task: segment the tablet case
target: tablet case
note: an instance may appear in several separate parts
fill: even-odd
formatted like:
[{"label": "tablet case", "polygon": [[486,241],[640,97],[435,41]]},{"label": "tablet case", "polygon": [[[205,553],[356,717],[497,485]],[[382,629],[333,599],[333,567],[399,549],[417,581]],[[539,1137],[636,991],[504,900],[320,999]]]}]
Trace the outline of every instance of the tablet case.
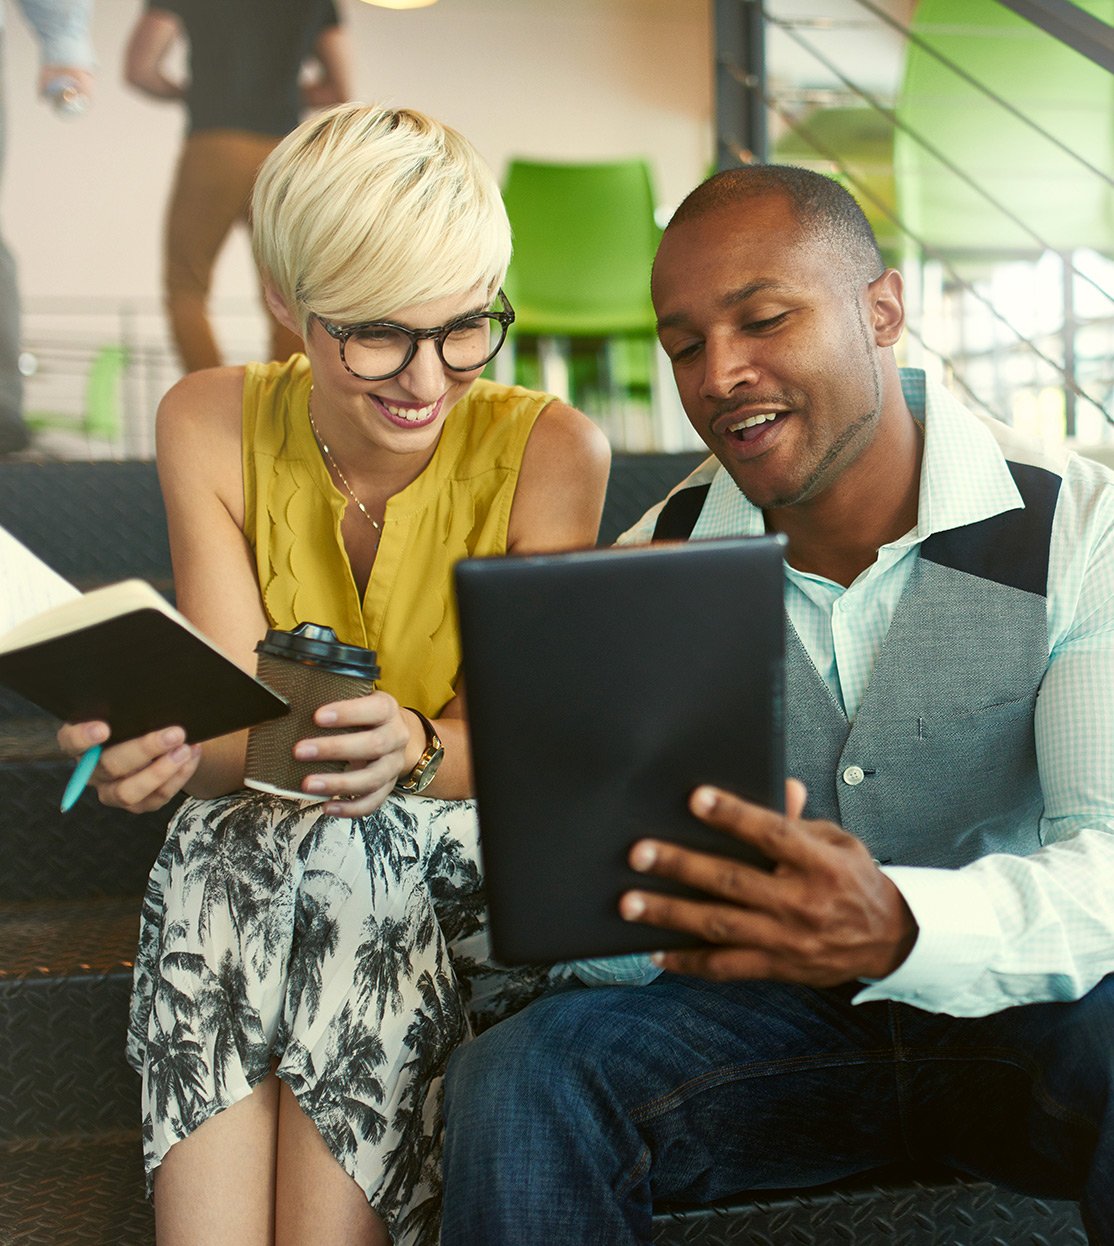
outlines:
[{"label": "tablet case", "polygon": [[685,890],[632,872],[625,863],[629,846],[646,834],[769,865],[756,851],[696,820],[687,810],[687,794],[700,783],[712,783],[779,810],[784,802],[784,667],[783,538],[769,536],[461,561],[455,571],[476,792],[494,953],[503,963],[543,962],[692,945],[692,937],[625,922],[617,913],[618,896],[631,886]]}]

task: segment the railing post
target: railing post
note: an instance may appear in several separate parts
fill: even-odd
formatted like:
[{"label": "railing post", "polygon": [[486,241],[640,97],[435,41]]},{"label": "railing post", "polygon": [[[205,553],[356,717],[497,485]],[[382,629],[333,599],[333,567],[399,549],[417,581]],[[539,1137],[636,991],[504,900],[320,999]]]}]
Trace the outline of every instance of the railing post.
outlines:
[{"label": "railing post", "polygon": [[716,167],[720,170],[747,163],[767,163],[768,145],[765,96],[765,67],[764,16],[760,0],[715,0],[715,21]]},{"label": "railing post", "polygon": [[1069,0],[999,0],[1000,4],[1037,26],[1058,41],[1067,45],[1109,72],[1114,73],[1114,27]]},{"label": "railing post", "polygon": [[1068,251],[1061,254],[1062,266],[1062,307],[1063,321],[1062,328],[1064,387],[1064,430],[1066,439],[1074,438],[1077,433],[1077,365],[1075,343],[1077,324],[1075,308],[1074,270],[1072,253]]}]

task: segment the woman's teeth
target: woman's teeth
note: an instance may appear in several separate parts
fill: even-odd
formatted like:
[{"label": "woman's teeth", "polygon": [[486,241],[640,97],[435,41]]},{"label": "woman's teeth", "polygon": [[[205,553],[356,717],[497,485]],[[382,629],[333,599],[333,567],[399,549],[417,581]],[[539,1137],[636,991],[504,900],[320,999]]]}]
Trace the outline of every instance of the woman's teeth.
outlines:
[{"label": "woman's teeth", "polygon": [[396,418],[413,423],[419,423],[428,419],[433,413],[437,406],[436,402],[425,407],[419,408],[405,408],[397,407],[387,402],[383,401],[384,408]]}]

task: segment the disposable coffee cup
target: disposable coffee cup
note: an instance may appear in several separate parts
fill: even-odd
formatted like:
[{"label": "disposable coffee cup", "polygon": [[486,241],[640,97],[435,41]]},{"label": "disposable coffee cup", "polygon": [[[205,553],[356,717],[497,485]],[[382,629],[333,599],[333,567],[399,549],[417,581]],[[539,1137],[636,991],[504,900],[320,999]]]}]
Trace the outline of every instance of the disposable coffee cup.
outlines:
[{"label": "disposable coffee cup", "polygon": [[301,781],[309,775],[338,772],[346,769],[347,762],[323,760],[301,762],[293,757],[293,744],[305,738],[364,730],[360,727],[324,728],[315,723],[312,715],[321,705],[371,693],[379,674],[376,651],[340,642],[331,628],[308,622],[290,631],[270,630],[256,646],[258,678],[290,703],[289,714],[254,726],[249,732],[244,783],[250,788],[311,803],[330,799],[330,795],[311,796],[301,790]]}]

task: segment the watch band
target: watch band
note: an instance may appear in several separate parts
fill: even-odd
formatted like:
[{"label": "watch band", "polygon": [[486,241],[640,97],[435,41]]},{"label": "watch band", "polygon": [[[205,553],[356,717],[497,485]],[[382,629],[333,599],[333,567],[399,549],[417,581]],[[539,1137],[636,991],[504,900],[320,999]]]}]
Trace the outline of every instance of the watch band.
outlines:
[{"label": "watch band", "polygon": [[443,744],[429,719],[423,714],[412,707],[405,707],[418,718],[424,727],[426,738],[426,747],[409,773],[396,782],[394,790],[399,793],[414,794],[422,792],[432,781],[444,754]]}]

